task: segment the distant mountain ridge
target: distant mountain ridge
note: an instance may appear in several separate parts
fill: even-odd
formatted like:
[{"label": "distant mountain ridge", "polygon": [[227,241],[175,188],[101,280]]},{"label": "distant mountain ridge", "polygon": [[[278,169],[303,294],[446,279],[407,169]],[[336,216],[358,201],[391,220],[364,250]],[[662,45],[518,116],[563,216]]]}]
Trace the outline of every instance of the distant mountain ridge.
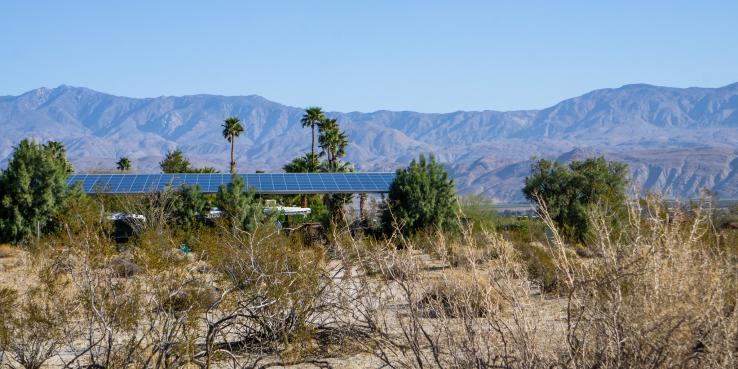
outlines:
[{"label": "distant mountain ridge", "polygon": [[[480,193],[502,201],[521,200],[522,181],[529,169],[531,157],[549,157],[564,161],[596,153],[630,164],[635,186],[644,191],[660,192],[672,197],[695,197],[702,188],[710,188],[723,197],[738,197],[738,82],[719,88],[671,88],[640,84],[593,91],[541,110],[432,113],[393,111],[330,113],[347,130],[351,142],[347,158],[362,170],[392,170],[406,164],[420,153],[434,153],[454,175],[460,193]],[[238,116],[245,122],[246,131],[237,141],[238,168],[242,171],[265,170],[278,171],[284,163],[310,149],[309,131],[302,128],[299,121],[303,110],[273,102],[256,95],[244,96],[195,95],[178,97],[130,98],[111,95],[84,88],[63,85],[53,89],[39,88],[18,96],[0,96],[0,165],[4,165],[14,146],[21,138],[52,139],[64,141],[76,170],[111,170],[119,156],[129,155],[137,172],[156,172],[163,153],[179,146],[195,164],[227,169],[230,145],[222,138],[220,124],[225,117]]]}]

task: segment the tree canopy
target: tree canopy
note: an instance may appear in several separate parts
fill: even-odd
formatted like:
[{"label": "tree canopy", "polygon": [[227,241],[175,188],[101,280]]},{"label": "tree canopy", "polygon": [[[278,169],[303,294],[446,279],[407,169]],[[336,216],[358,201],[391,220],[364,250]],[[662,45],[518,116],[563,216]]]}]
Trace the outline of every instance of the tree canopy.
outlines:
[{"label": "tree canopy", "polygon": [[163,159],[159,164],[163,173],[218,173],[217,169],[210,167],[200,167],[202,168],[193,167],[188,159],[184,155],[181,149],[169,150]]},{"label": "tree canopy", "polygon": [[411,235],[423,230],[434,230],[453,229],[457,227],[457,221],[456,217],[457,205],[453,180],[448,175],[443,166],[436,162],[432,155],[427,159],[421,154],[418,160],[413,160],[407,168],[397,170],[396,176],[389,190],[387,207],[382,216],[382,223],[386,233],[391,233],[399,229],[404,235]]},{"label": "tree canopy", "polygon": [[536,162],[532,166],[530,175],[526,177],[523,192],[526,198],[536,203],[543,201],[550,216],[566,237],[570,240],[576,242],[583,242],[590,228],[587,213],[593,206],[603,207],[616,220],[622,216],[625,208],[627,179],[627,165],[623,163],[608,161],[603,157],[585,159],[584,161],[572,161],[568,166],[564,166],[559,163],[542,159]]},{"label": "tree canopy", "polygon": [[131,162],[129,158],[124,156],[120,158],[118,162],[116,162],[116,168],[120,171],[127,171],[131,169]]},{"label": "tree canopy", "polygon": [[345,148],[348,146],[348,138],[345,132],[340,130],[336,119],[325,118],[319,125],[319,135],[318,139],[319,145],[322,151],[318,154],[321,156],[326,156],[326,158],[329,163],[333,163],[346,154]]},{"label": "tree canopy", "polygon": [[311,129],[311,135],[312,139],[311,144],[311,152],[312,156],[315,156],[315,128],[319,126],[325,119],[324,113],[320,107],[308,107],[305,111],[304,115],[301,119],[302,127]]},{"label": "tree canopy", "polygon": [[65,183],[67,176],[72,170],[71,166],[65,156],[65,151],[62,144],[52,141],[43,145],[24,138],[15,149],[6,169],[0,175],[0,241],[16,243],[29,238],[38,231],[45,233],[53,227],[52,218],[63,205],[66,198],[71,191]]},{"label": "tree canopy", "polygon": [[283,165],[283,170],[287,173],[304,173],[315,172],[319,169],[320,163],[318,157],[315,156],[308,152],[304,155],[300,157],[294,158],[290,163]]}]

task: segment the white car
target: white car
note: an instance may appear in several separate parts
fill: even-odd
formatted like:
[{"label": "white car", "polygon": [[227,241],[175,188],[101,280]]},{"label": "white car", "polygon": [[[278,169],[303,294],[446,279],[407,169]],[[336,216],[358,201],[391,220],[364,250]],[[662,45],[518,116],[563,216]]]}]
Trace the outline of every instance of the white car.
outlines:
[{"label": "white car", "polygon": [[206,219],[214,219],[218,218],[222,215],[222,211],[218,208],[217,207],[213,207],[209,209],[207,214],[205,216]]},{"label": "white car", "polygon": [[295,215],[301,215],[305,216],[311,213],[311,209],[309,208],[295,207],[276,206],[272,207],[266,207],[263,209],[263,213],[269,215],[276,211],[283,215],[288,215],[286,216]]},{"label": "white car", "polygon": [[131,220],[142,221],[146,222],[146,217],[142,215],[138,214],[129,213],[121,212],[117,212],[113,213],[108,213],[106,217],[106,219],[113,221],[126,221]]}]

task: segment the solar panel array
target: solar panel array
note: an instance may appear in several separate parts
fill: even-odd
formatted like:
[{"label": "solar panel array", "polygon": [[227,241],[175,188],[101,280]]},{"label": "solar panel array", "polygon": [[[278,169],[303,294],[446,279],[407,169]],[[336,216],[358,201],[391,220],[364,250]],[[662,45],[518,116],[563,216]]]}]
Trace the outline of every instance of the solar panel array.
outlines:
[{"label": "solar panel array", "polygon": [[[246,188],[254,188],[257,194],[308,194],[331,193],[377,193],[388,192],[391,183],[394,179],[396,173],[388,172],[364,172],[360,173],[275,173],[239,174],[244,180]],[[184,185],[191,186],[198,186],[203,193],[212,193],[217,192],[220,186],[231,182],[231,174],[199,174],[75,174],[68,177],[66,182],[69,186],[80,182],[85,193],[114,194],[130,194],[156,192],[163,191],[168,188],[176,189]]]}]

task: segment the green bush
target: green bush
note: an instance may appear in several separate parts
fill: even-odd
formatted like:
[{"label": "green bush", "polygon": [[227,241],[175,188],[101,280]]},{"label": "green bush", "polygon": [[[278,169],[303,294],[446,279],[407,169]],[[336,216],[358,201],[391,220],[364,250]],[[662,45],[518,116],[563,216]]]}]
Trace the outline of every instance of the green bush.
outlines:
[{"label": "green bush", "polygon": [[252,232],[264,217],[261,206],[255,201],[255,192],[252,188],[246,191],[244,181],[242,177],[237,175],[233,175],[230,184],[220,186],[216,196],[216,205],[222,212],[222,218],[231,228],[240,228]]},{"label": "green bush", "polygon": [[542,292],[547,293],[555,292],[559,286],[559,278],[557,269],[552,256],[549,251],[540,246],[531,243],[521,242],[514,245],[518,250],[527,267],[529,278],[539,283]]},{"label": "green bush", "polygon": [[499,221],[499,217],[491,200],[480,195],[473,195],[469,196],[465,196],[459,199],[463,221],[472,226],[473,231],[492,230]]},{"label": "green bush", "polygon": [[545,242],[547,239],[544,232],[545,226],[539,219],[533,219],[525,218],[521,219],[514,217],[501,217],[497,219],[495,226],[496,231],[501,234],[507,239],[513,242]]},{"label": "green bush", "polygon": [[387,207],[382,215],[382,222],[385,233],[390,234],[399,229],[405,235],[411,235],[424,230],[454,230],[458,225],[456,216],[457,206],[454,184],[443,167],[431,156],[427,161],[422,154],[417,161],[413,160],[407,168],[398,170],[395,179],[391,185],[389,190]]},{"label": "green bush", "polygon": [[204,195],[200,190],[199,186],[182,186],[174,195],[171,206],[171,211],[172,215],[178,224],[185,229],[190,229],[198,225],[200,219],[207,207],[207,201]]},{"label": "green bush", "polygon": [[69,192],[69,188],[65,183],[67,176],[71,171],[71,167],[65,157],[63,146],[59,143],[53,141],[44,145],[25,139],[16,148],[6,168],[0,175],[0,242],[18,243],[29,238],[37,232],[48,233],[54,229],[52,218],[63,204]]},{"label": "green bush", "polygon": [[544,202],[549,215],[567,239],[574,242],[584,243],[589,231],[588,211],[598,206],[607,214],[612,215],[613,228],[617,230],[618,220],[623,218],[625,214],[627,176],[627,164],[607,160],[603,157],[588,159],[584,161],[573,161],[566,167],[558,163],[542,159],[533,164],[530,175],[526,177],[523,192],[526,198],[536,203],[540,200]]}]

